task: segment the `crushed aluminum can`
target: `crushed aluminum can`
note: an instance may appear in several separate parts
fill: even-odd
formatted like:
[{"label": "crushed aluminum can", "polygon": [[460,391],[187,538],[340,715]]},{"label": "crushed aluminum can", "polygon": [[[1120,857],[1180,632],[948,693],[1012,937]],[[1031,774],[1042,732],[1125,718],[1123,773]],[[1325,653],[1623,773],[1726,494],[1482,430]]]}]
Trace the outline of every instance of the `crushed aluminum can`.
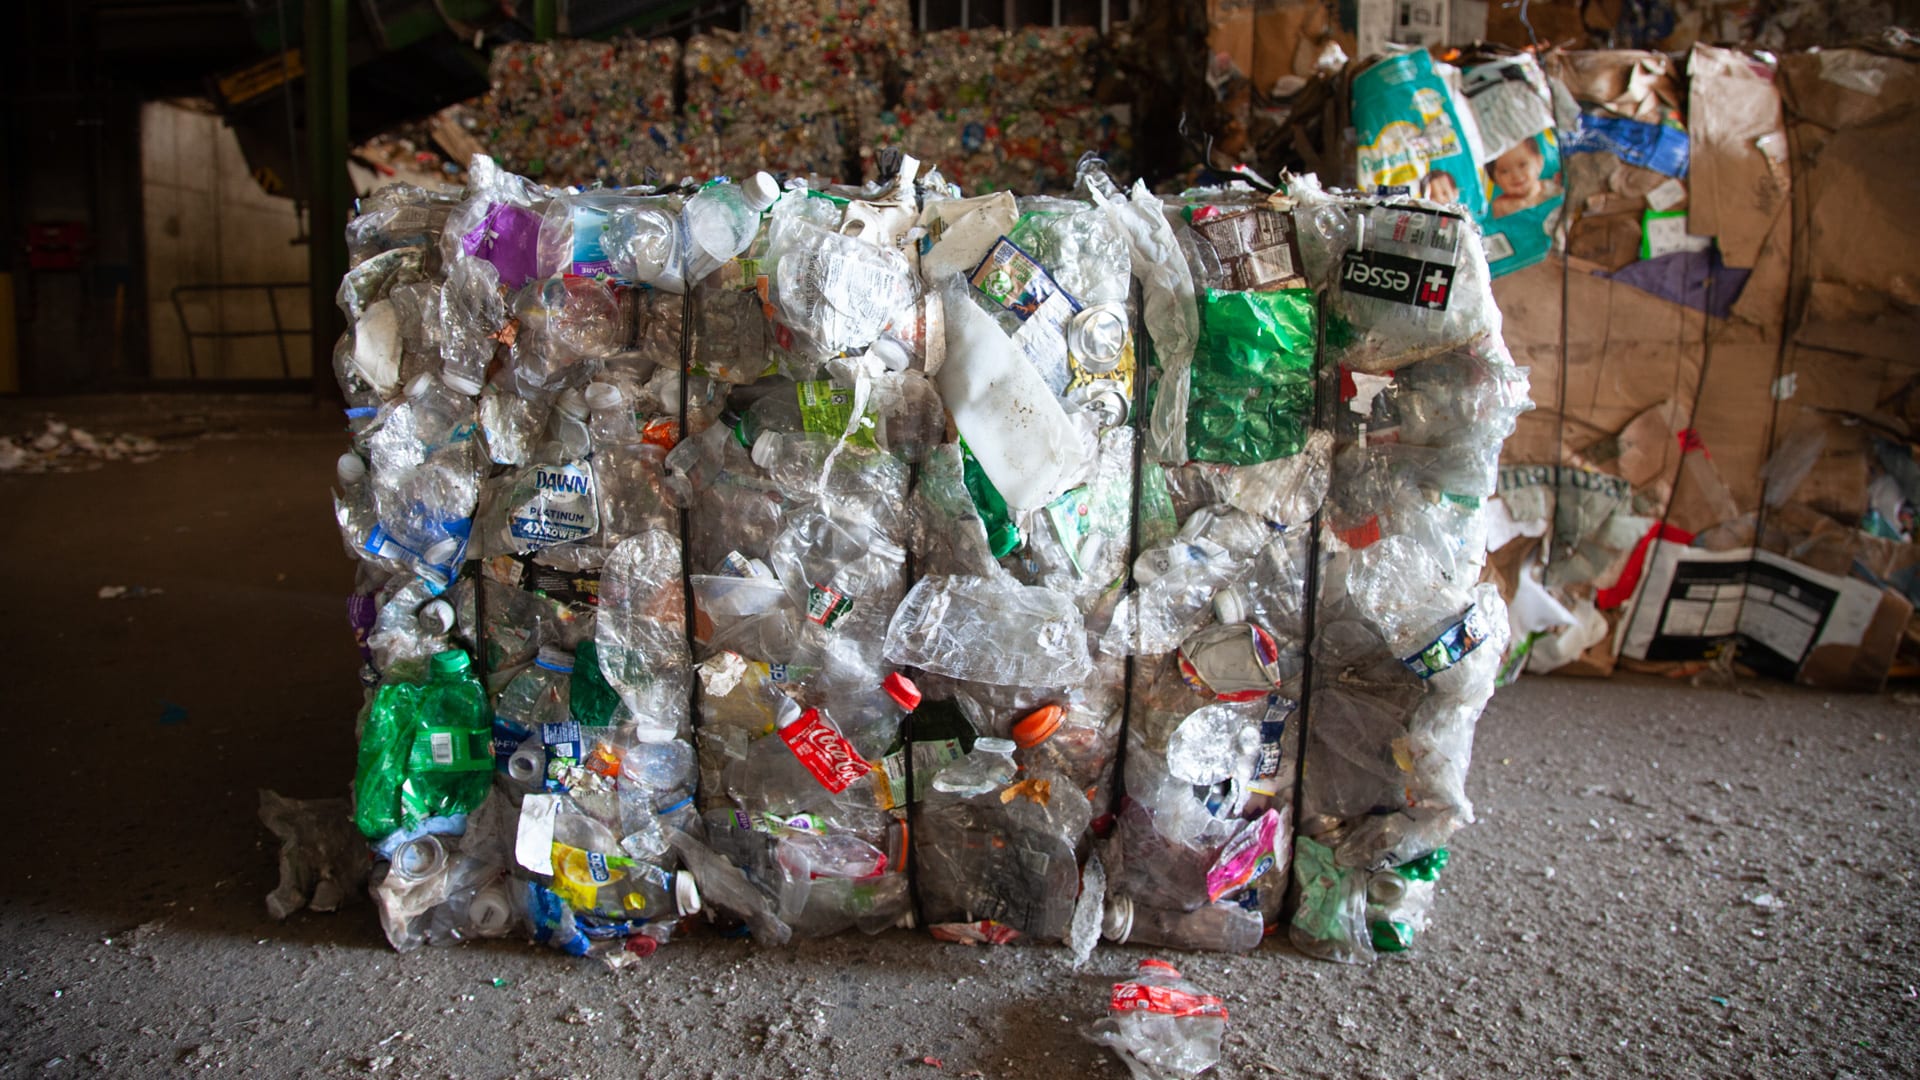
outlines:
[{"label": "crushed aluminum can", "polygon": [[1271,634],[1253,623],[1215,624],[1193,634],[1182,643],[1178,653],[1179,672],[1184,682],[1197,691],[1227,702],[1252,701],[1271,693],[1281,682],[1278,646]]}]

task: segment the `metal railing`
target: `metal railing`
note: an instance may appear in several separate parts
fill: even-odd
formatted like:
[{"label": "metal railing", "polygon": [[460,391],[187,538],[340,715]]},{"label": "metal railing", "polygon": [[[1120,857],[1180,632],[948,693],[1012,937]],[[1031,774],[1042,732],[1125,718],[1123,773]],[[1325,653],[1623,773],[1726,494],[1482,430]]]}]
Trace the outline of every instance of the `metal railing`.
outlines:
[{"label": "metal railing", "polygon": [[[283,326],[275,294],[280,290],[306,290],[308,282],[268,282],[263,283],[219,283],[175,286],[171,291],[171,297],[186,345],[189,378],[198,379],[197,359],[194,347],[194,338],[254,338],[271,336],[275,338],[283,376],[290,379],[295,377],[291,369],[287,343],[288,336],[310,334],[310,328]],[[184,296],[205,293],[225,293],[260,290],[265,292],[273,324],[271,329],[243,330],[194,330],[189,325],[182,300]]]}]

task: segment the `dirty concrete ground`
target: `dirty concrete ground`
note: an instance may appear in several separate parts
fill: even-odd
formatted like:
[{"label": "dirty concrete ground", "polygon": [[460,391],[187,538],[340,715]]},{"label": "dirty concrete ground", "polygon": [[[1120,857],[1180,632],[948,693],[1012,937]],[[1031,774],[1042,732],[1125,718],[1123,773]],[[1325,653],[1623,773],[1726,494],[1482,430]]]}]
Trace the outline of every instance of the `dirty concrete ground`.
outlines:
[{"label": "dirty concrete ground", "polygon": [[[261,904],[275,880],[275,849],[254,818],[257,787],[304,797],[341,794],[353,767],[352,717],[360,699],[342,601],[351,573],[330,526],[326,493],[342,440],[335,414],[302,400],[145,398],[61,403],[79,423],[162,434],[173,449],[154,461],[68,474],[1,477],[0,635],[15,793],[0,844],[0,1076],[182,1074],[647,1077],[1121,1077],[1122,1067],[1076,1034],[1102,1011],[1107,983],[1144,954],[1106,947],[1080,972],[1056,949],[967,949],[903,932],[803,943],[775,952],[711,935],[675,944],[622,974],[515,943],[394,955],[367,906],[273,923]],[[1481,723],[1471,789],[1482,820],[1458,838],[1433,927],[1410,956],[1359,969],[1306,960],[1276,942],[1251,957],[1177,956],[1188,976],[1227,999],[1233,1018],[1220,1077],[1907,1076],[1920,1052],[1920,961],[1914,911],[1920,712],[1912,695],[1850,698],[1765,683],[1698,689],[1648,679],[1530,680],[1499,694]],[[33,426],[41,402],[0,407],[0,434]],[[98,599],[105,585],[145,586],[120,599]]]}]

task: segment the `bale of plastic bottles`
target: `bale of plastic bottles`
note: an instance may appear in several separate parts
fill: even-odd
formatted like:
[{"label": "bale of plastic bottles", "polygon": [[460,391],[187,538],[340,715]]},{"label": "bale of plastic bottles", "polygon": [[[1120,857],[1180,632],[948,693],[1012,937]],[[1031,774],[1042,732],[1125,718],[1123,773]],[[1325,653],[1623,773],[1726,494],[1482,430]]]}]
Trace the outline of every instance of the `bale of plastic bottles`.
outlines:
[{"label": "bale of plastic bottles", "polygon": [[[375,860],[370,889],[395,948],[515,935],[619,967],[706,923],[761,942],[918,925],[946,942],[1068,944],[1083,958],[1098,942],[1248,952],[1284,927],[1302,951],[1350,960],[1405,946],[1425,923],[1449,835],[1471,818],[1463,777],[1507,624],[1496,592],[1476,584],[1485,553],[1478,510],[1527,385],[1502,348],[1474,226],[1425,203],[1331,194],[1298,177],[1280,194],[1237,185],[1167,198],[1116,188],[1097,158],[1080,162],[1071,198],[975,194],[903,156],[884,180],[853,188],[753,176],[663,188],[549,189],[477,157],[462,192],[390,188],[366,200],[348,230],[352,265],[337,294],[350,325],[334,351],[353,444],[338,465],[337,524],[358,569],[350,613],[366,666],[351,819]],[[339,829],[305,862],[300,842],[332,808],[273,803],[288,873],[274,910],[294,911],[322,878],[337,893]]]}]

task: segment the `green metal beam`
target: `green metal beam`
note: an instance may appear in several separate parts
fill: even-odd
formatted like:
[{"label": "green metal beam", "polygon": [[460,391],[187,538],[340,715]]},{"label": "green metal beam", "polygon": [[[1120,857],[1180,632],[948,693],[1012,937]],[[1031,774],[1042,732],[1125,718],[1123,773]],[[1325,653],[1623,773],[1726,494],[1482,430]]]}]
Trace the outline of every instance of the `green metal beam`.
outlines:
[{"label": "green metal beam", "polygon": [[548,41],[556,37],[558,32],[558,12],[559,0],[534,0],[533,4],[535,40]]},{"label": "green metal beam", "polygon": [[306,0],[305,11],[304,56],[308,145],[308,209],[309,277],[312,374],[316,396],[337,401],[341,394],[332,373],[332,347],[344,328],[344,320],[332,298],[348,266],[344,228],[353,197],[347,172],[348,136],[348,0]]}]

